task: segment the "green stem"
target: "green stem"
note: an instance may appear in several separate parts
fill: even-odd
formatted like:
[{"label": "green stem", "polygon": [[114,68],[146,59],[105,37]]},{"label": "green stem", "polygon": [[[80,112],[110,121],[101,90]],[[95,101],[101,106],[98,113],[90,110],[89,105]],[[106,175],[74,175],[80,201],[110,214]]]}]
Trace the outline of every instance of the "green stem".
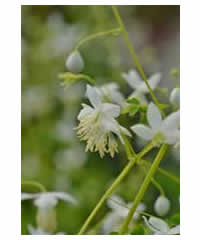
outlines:
[{"label": "green stem", "polygon": [[121,29],[119,28],[115,28],[117,29],[112,29],[107,31],[101,32],[96,33],[86,37],[84,39],[80,40],[80,42],[76,45],[75,50],[77,50],[81,47],[80,46],[89,41],[95,39],[99,37],[103,37],[103,36],[112,34],[116,34],[121,32]]},{"label": "green stem", "polygon": [[160,149],[149,171],[145,178],[143,183],[139,191],[136,196],[132,206],[121,228],[119,234],[124,234],[127,230],[128,226],[137,207],[143,198],[146,191],[150,183],[152,178],[156,171],[159,165],[167,150],[168,146],[169,145],[164,144]]},{"label": "green stem", "polygon": [[[178,184],[180,184],[180,179],[176,176],[171,173],[170,173],[164,169],[162,168],[158,168],[158,172],[166,176]],[[151,166],[151,163],[145,160],[142,160],[141,162],[143,165],[143,163],[149,166]]]},{"label": "green stem", "polygon": [[46,188],[40,183],[39,182],[26,180],[27,181],[23,181],[22,180],[21,185],[29,185],[37,188],[40,189],[41,192],[46,192]]},{"label": "green stem", "polygon": [[115,180],[110,187],[104,194],[99,201],[91,213],[86,220],[78,234],[79,235],[84,234],[88,226],[97,213],[104,203],[109,197],[120,183],[133,167],[137,161],[137,160],[141,158],[155,146],[151,143],[145,147],[136,157],[132,157],[127,165],[122,171],[120,174]]},{"label": "green stem", "polygon": [[160,110],[164,117],[164,113],[160,106],[159,102],[152,90],[150,85],[149,84],[146,76],[142,67],[134,50],[130,40],[126,29],[119,13],[117,6],[112,6],[112,9],[114,13],[115,17],[117,21],[120,26],[125,42],[130,52],[134,62],[138,70],[138,71],[141,75],[146,84],[150,94],[154,102]]},{"label": "green stem", "polygon": [[[160,184],[152,177],[151,181],[152,183],[155,187],[156,188],[157,188],[161,195],[164,196],[165,196],[165,194],[164,190]],[[147,174],[148,171],[142,166],[142,170],[143,169],[145,174]]]}]

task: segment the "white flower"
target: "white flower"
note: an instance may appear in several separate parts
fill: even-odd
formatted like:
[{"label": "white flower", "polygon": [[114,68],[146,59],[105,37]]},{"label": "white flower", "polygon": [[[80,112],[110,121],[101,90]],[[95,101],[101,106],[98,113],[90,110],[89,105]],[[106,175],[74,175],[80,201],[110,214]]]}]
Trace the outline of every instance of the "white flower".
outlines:
[{"label": "white flower", "polygon": [[170,100],[171,104],[177,107],[180,107],[180,88],[174,88],[171,93],[170,96]]},{"label": "white flower", "polygon": [[[32,225],[28,225],[28,230],[31,235],[52,235],[52,233],[49,233],[45,231],[41,228],[34,228]],[[65,233],[59,232],[59,233],[54,234],[56,235],[65,235]]]},{"label": "white flower", "polygon": [[69,194],[62,192],[44,192],[40,193],[33,194],[27,193],[22,193],[21,199],[23,200],[34,199],[34,204],[38,209],[36,218],[37,226],[42,229],[46,232],[50,232],[51,233],[55,232],[56,228],[56,214],[55,207],[58,201],[59,200],[63,200],[67,202],[70,202],[75,204],[77,202],[74,197],[73,197]]},{"label": "white flower", "polygon": [[143,216],[145,222],[148,228],[153,231],[155,235],[175,235],[180,234],[180,225],[178,225],[172,228],[170,228],[168,224],[163,220],[159,218],[154,217],[150,217],[148,221],[147,218]]},{"label": "white flower", "polygon": [[79,73],[83,70],[84,66],[84,62],[82,57],[78,51],[75,51],[71,53],[68,57],[66,61],[66,66],[69,71],[75,73]]},{"label": "white flower", "polygon": [[[127,82],[135,91],[130,95],[130,98],[133,97],[137,98],[143,104],[147,104],[147,100],[145,96],[149,91],[144,81],[140,76],[137,71],[133,70],[131,70],[127,73],[122,73],[122,76]],[[153,90],[156,88],[160,81],[161,77],[161,73],[154,73],[148,80],[148,82],[152,90]]]},{"label": "white flower", "polygon": [[98,90],[94,87],[87,85],[86,95],[91,103],[92,107],[88,105],[82,104],[83,108],[78,115],[78,119],[80,122],[77,128],[77,133],[81,140],[87,141],[86,151],[99,151],[101,157],[103,157],[105,153],[109,153],[113,157],[116,152],[118,152],[118,145],[114,135],[115,133],[119,137],[122,143],[124,143],[121,133],[131,136],[128,130],[119,125],[119,123],[114,119],[120,115],[120,106],[108,103],[102,103],[101,97],[98,93]]},{"label": "white flower", "polygon": [[121,106],[125,105],[124,104],[124,96],[120,93],[118,84],[117,84],[113,82],[101,86],[101,87],[96,88],[98,92],[98,93],[105,102],[109,102],[117,104]]},{"label": "white flower", "polygon": [[147,119],[150,126],[150,127],[146,126],[142,124],[137,124],[131,127],[132,130],[139,136],[144,139],[148,141],[153,139],[156,135],[160,137],[160,142],[158,143],[176,144],[176,146],[179,142],[180,136],[180,132],[179,128],[180,124],[180,111],[174,112],[172,113],[163,120],[160,112],[158,108],[152,103],[150,103],[148,107],[147,114]]},{"label": "white flower", "polygon": [[170,207],[170,201],[164,196],[159,196],[156,200],[154,204],[154,209],[157,214],[157,215],[161,216],[165,216],[169,211]]},{"label": "white flower", "polygon": [[21,200],[25,200],[34,199],[34,204],[39,208],[44,208],[53,207],[57,205],[58,200],[62,200],[66,202],[70,202],[76,205],[77,201],[74,197],[67,193],[63,192],[40,192],[42,193],[37,193],[33,194],[29,193],[22,193],[21,196]]},{"label": "white flower", "polygon": [[[108,207],[112,210],[106,217],[105,219],[102,227],[103,231],[105,234],[110,232],[116,230],[121,222],[125,219],[128,214],[130,208],[132,204],[133,203],[130,203],[126,204],[124,200],[120,197],[116,195],[115,195],[110,199],[108,199],[107,203]],[[133,220],[138,220],[140,216],[140,212],[145,211],[146,207],[146,205],[145,204],[141,202],[138,206],[133,216]]]}]

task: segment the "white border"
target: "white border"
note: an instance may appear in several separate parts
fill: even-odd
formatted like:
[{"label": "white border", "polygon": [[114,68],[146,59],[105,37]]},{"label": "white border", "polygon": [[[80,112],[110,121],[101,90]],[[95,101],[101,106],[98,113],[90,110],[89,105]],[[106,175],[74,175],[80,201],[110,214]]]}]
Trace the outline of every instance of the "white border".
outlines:
[{"label": "white border", "polygon": [[[14,1],[5,1],[1,3],[1,13],[0,17],[1,31],[1,59],[1,92],[0,96],[1,112],[1,167],[1,198],[0,223],[1,229],[0,236],[5,240],[9,235],[9,239],[20,239],[24,240],[41,239],[102,239],[162,239],[180,239],[187,240],[191,238],[192,240],[199,239],[199,222],[197,213],[200,213],[199,183],[200,161],[199,151],[200,145],[199,134],[200,136],[200,116],[199,112],[200,94],[200,81],[198,72],[200,63],[199,58],[200,53],[199,50],[200,41],[199,32],[199,7],[196,1],[178,0],[143,0],[121,1],[75,1],[70,2],[65,0],[18,0]],[[20,5],[72,5],[76,5],[109,5],[113,4],[118,5],[177,5],[181,4],[181,87],[181,164],[181,236],[115,236],[111,235],[99,236],[70,236],[66,235],[40,236],[20,236],[21,223],[20,200],[20,159],[21,145],[20,140],[21,124],[20,120],[21,110],[21,95],[20,84],[21,80],[20,61],[21,57],[20,44]]]}]

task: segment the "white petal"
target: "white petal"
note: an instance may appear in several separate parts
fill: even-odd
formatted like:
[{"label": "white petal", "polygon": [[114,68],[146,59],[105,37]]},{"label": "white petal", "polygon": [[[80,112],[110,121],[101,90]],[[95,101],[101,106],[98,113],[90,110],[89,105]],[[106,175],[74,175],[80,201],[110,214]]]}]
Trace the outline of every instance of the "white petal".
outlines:
[{"label": "white petal", "polygon": [[122,76],[133,89],[135,89],[139,88],[142,82],[141,78],[137,71],[133,70],[131,70],[127,73],[122,73]]},{"label": "white petal", "polygon": [[159,129],[161,125],[162,121],[162,117],[160,112],[156,105],[154,103],[150,103],[148,107],[147,113],[147,117],[149,125],[154,129]]},{"label": "white petal", "polygon": [[177,129],[180,125],[180,111],[178,111],[173,113],[172,113],[164,119],[162,126],[162,128],[167,130],[172,131],[173,129]]},{"label": "white petal", "polygon": [[148,80],[148,81],[150,85],[153,90],[157,87],[161,79],[162,75],[161,73],[156,73],[152,75]]},{"label": "white petal", "polygon": [[153,131],[148,127],[142,124],[137,124],[131,127],[132,131],[136,133],[137,135],[146,140],[151,140],[154,136]]},{"label": "white petal", "polygon": [[130,132],[125,128],[121,126],[120,127],[120,131],[125,135],[126,135],[130,137],[132,136]]},{"label": "white petal", "polygon": [[122,207],[124,204],[125,206],[125,203],[122,198],[116,195],[114,195],[109,199],[108,198],[107,203],[108,207],[115,211]]},{"label": "white petal", "polygon": [[180,105],[180,88],[174,88],[171,93],[170,96],[170,102],[174,105],[179,107]]},{"label": "white petal", "polygon": [[96,88],[89,85],[87,85],[86,94],[87,97],[90,101],[93,106],[96,107],[101,104],[101,100],[100,96],[97,91]]},{"label": "white petal", "polygon": [[64,192],[52,192],[52,195],[61,200],[63,200],[67,202],[70,202],[74,204],[77,204],[78,202],[71,194]]},{"label": "white petal", "polygon": [[155,227],[151,225],[145,216],[142,216],[145,222],[145,223],[150,230],[156,233],[157,231],[158,233],[158,229],[154,228]]},{"label": "white petal", "polygon": [[149,222],[149,223],[152,227],[156,229],[162,233],[167,233],[169,231],[169,227],[167,223],[163,220],[159,218],[154,217],[150,217]]},{"label": "white petal", "polygon": [[173,235],[180,234],[180,225],[178,225],[174,227],[169,230],[168,234],[171,235],[169,234]]},{"label": "white petal", "polygon": [[166,138],[166,142],[169,144],[174,144],[179,145],[180,139],[180,131],[177,129],[173,129],[167,130],[169,129],[165,129],[163,130],[162,131],[162,132],[165,138]]},{"label": "white petal", "polygon": [[80,120],[94,111],[95,110],[91,107],[85,104],[81,104],[83,105],[83,108],[80,112],[77,118],[79,119],[77,120]]},{"label": "white petal", "polygon": [[111,117],[115,118],[119,116],[120,114],[120,107],[118,105],[106,103],[104,104],[102,104],[102,112],[105,114],[107,114]]},{"label": "white petal", "polygon": [[21,200],[26,200],[33,199],[37,197],[37,194],[23,193],[21,193]]},{"label": "white petal", "polygon": [[114,118],[104,115],[101,120],[102,129],[105,133],[110,132],[112,132],[116,134],[120,137],[120,126]]},{"label": "white petal", "polygon": [[133,98],[133,97],[139,100],[141,104],[146,105],[148,104],[148,102],[145,96],[142,92],[136,90],[136,91],[133,92],[129,97],[129,98]]}]

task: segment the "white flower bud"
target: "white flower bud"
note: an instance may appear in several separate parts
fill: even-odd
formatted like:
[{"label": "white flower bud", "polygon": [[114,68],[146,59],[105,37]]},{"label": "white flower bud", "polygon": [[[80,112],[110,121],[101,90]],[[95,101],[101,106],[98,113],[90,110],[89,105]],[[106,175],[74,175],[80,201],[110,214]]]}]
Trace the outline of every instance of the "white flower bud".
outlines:
[{"label": "white flower bud", "polygon": [[170,96],[170,100],[171,104],[176,105],[174,106],[180,107],[180,88],[174,88],[171,93]]},{"label": "white flower bud", "polygon": [[164,196],[159,196],[155,202],[154,207],[154,209],[157,215],[160,216],[164,216],[169,212],[170,206],[170,201]]},{"label": "white flower bud", "polygon": [[84,66],[84,62],[82,57],[78,51],[75,51],[71,53],[68,57],[66,61],[66,66],[69,71],[75,73],[79,73],[83,70]]}]

